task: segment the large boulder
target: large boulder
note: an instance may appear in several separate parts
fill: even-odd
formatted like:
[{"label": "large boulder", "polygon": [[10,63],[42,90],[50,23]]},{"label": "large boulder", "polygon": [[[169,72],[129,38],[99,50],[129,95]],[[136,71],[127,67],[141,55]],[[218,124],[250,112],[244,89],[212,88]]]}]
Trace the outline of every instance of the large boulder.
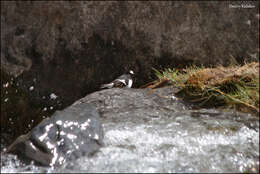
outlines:
[{"label": "large boulder", "polygon": [[103,135],[103,131],[98,112],[92,105],[88,104],[78,104],[65,109],[62,111],[56,111],[54,115],[50,118],[43,120],[40,124],[35,127],[27,134],[19,137],[8,147],[6,152],[9,153],[18,154],[18,156],[26,162],[33,160],[38,164],[50,166],[58,166],[64,163],[64,162],[74,160],[82,156],[89,156],[94,154],[102,145]]},{"label": "large boulder", "polygon": [[192,107],[192,105],[186,103],[181,100],[176,98],[173,93],[179,90],[171,86],[155,89],[136,89],[118,88],[114,88],[100,91],[92,93],[81,99],[75,102],[73,105],[77,105],[81,103],[88,103],[94,105],[101,114],[101,119],[106,122],[112,119],[114,123],[117,119],[120,123],[121,122],[129,120],[135,120],[138,122],[146,121],[153,117],[157,118],[160,117],[170,117],[172,113],[177,112],[183,111]]},{"label": "large boulder", "polygon": [[68,161],[72,161],[82,156],[94,154],[103,144],[103,128],[101,124],[100,119],[104,122],[126,122],[129,120],[140,123],[148,121],[151,118],[156,118],[159,116],[170,117],[173,112],[179,112],[189,108],[188,104],[186,104],[174,97],[174,93],[177,89],[170,86],[162,88],[150,90],[151,89],[139,89],[115,88],[94,92],[75,102],[69,107],[61,111],[57,111],[49,118],[45,119],[28,133],[20,136],[7,148],[6,152],[16,154],[24,161],[27,163],[32,160],[41,165],[52,166],[58,166],[63,164]]}]

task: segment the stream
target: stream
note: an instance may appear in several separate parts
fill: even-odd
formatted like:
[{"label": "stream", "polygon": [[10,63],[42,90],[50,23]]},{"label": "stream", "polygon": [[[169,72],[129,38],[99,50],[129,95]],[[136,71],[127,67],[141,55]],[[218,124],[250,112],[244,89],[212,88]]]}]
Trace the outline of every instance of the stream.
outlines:
[{"label": "stream", "polygon": [[22,172],[26,173],[31,172],[35,173],[42,172],[50,173],[65,172],[71,173],[80,172],[158,172],[169,172],[173,173],[178,172],[255,172],[259,171],[259,118],[246,114],[235,112],[227,112],[211,109],[202,109],[198,110],[187,110],[179,111],[167,117],[151,117],[145,121],[138,121],[134,118],[120,121],[111,119],[103,122],[103,126],[105,134],[104,139],[104,146],[92,158],[82,157],[77,160],[66,163],[61,167],[57,168],[47,167],[40,167],[33,164],[27,165],[23,164],[15,155],[8,154],[3,155],[2,152],[6,149],[1,146],[1,172],[5,173]]}]

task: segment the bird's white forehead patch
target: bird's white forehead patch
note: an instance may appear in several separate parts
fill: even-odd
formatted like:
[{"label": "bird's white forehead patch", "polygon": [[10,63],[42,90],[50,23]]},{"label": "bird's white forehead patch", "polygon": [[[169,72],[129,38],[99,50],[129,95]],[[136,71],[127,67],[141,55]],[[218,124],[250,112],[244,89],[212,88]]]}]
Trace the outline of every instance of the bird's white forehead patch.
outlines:
[{"label": "bird's white forehead patch", "polygon": [[133,70],[130,70],[129,72],[130,74],[134,74]]}]

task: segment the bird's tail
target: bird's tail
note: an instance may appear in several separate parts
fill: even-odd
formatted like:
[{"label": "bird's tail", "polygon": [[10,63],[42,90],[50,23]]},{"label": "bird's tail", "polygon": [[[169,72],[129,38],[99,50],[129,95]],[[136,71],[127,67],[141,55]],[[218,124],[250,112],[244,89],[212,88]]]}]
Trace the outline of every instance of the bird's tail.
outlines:
[{"label": "bird's tail", "polygon": [[113,83],[107,83],[109,84],[104,84],[100,86],[101,89],[106,88],[112,88],[113,87]]}]

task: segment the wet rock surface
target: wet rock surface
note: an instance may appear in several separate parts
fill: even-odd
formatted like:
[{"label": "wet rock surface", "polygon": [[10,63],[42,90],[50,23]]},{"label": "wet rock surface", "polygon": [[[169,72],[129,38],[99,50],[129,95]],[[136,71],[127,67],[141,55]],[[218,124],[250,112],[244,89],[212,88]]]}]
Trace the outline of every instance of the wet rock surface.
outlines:
[{"label": "wet rock surface", "polygon": [[112,119],[113,121],[117,120],[121,121],[125,119],[128,120],[132,120],[136,118],[140,121],[143,120],[145,123],[145,118],[152,117],[166,116],[172,112],[176,112],[182,110],[189,109],[188,103],[184,103],[176,99],[173,94],[176,89],[170,86],[169,87],[161,88],[155,90],[145,89],[134,89],[120,88],[116,88],[95,92],[75,102],[74,104],[85,103],[90,103],[94,105],[100,111],[102,120],[108,120]]},{"label": "wet rock surface", "polygon": [[10,171],[53,172],[163,172],[257,172],[259,169],[259,118],[251,115],[237,112],[228,112],[223,110],[207,109],[201,109],[193,110],[190,106],[173,96],[174,90],[171,86],[152,90],[146,89],[121,89],[117,88],[104,90],[90,94],[74,103],[71,107],[91,104],[99,111],[103,126],[104,132],[104,146],[90,158],[84,156],[75,160],[69,161],[59,168],[46,168],[30,165],[22,166],[14,156],[10,156],[5,155],[1,158],[2,170],[6,172]]},{"label": "wet rock surface", "polygon": [[103,129],[100,121],[99,114],[92,104],[84,104],[75,105],[67,108],[61,111],[56,111],[51,117],[44,120],[38,125],[31,130],[28,134],[18,137],[7,149],[7,153],[19,154],[17,155],[26,162],[33,160],[38,164],[42,165],[51,166],[58,166],[63,164],[64,162],[76,159],[83,156],[90,156],[94,154],[102,145],[103,137]]}]

